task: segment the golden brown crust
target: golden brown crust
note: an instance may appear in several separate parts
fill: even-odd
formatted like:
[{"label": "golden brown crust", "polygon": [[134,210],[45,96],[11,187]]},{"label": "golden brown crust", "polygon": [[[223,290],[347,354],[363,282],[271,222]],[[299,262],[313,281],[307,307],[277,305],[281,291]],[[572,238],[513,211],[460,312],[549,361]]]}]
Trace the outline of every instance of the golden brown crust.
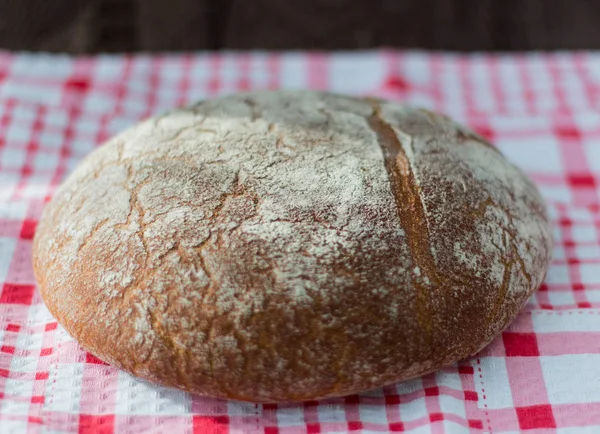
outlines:
[{"label": "golden brown crust", "polygon": [[313,92],[278,91],[238,95],[207,102],[149,120],[116,137],[89,156],[65,182],[45,211],[34,241],[34,268],[45,302],[63,326],[91,353],[132,373],[159,383],[215,397],[265,402],[306,400],[352,393],[420,375],[477,352],[506,326],[542,281],[550,259],[551,239],[542,199],[527,178],[480,137],[442,116],[392,103]]}]

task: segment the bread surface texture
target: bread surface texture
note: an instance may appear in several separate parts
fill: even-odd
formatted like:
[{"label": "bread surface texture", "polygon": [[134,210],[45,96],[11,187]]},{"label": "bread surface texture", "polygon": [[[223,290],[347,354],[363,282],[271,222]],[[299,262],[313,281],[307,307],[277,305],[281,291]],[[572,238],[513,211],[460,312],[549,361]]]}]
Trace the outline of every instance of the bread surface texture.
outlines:
[{"label": "bread surface texture", "polygon": [[147,120],[116,136],[88,156],[64,182],[44,211],[34,241],[34,269],[42,295],[50,311],[82,347],[106,362],[151,381],[208,396],[258,402],[298,401],[351,394],[421,375],[478,352],[509,324],[545,276],[552,249],[551,233],[542,198],[527,177],[481,137],[441,115],[391,102],[306,91],[278,91],[241,94],[210,100]]}]

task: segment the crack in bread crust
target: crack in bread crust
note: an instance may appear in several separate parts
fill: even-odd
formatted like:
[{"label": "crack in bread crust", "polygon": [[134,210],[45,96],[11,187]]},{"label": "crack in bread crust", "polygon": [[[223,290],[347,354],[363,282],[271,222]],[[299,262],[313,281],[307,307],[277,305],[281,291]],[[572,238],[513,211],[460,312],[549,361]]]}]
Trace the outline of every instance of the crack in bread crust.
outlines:
[{"label": "crack in bread crust", "polygon": [[381,106],[377,101],[369,100],[374,112],[368,117],[368,123],[375,134],[384,155],[385,165],[392,187],[401,224],[406,234],[407,242],[414,262],[419,271],[412,274],[412,282],[417,290],[417,315],[421,326],[427,335],[428,345],[432,347],[432,314],[429,301],[430,295],[430,285],[440,285],[440,279],[435,261],[430,249],[429,231],[425,206],[422,199],[416,177],[406,152],[393,127],[383,118]]}]

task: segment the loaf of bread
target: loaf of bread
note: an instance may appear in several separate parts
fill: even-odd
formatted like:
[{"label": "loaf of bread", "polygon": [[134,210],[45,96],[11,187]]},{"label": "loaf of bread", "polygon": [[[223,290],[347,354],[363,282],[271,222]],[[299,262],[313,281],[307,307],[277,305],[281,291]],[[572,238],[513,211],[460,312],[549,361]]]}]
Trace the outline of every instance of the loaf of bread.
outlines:
[{"label": "loaf of bread", "polygon": [[279,91],[242,94],[204,102],[145,121],[110,140],[85,159],[58,190],[39,223],[34,244],[34,266],[41,293],[50,311],[82,347],[106,362],[147,380],[208,396],[258,402],[296,401],[351,394],[424,374],[478,352],[509,324],[545,276],[552,250],[551,233],[542,198],[527,177],[481,137],[441,115],[395,103],[307,91]]}]

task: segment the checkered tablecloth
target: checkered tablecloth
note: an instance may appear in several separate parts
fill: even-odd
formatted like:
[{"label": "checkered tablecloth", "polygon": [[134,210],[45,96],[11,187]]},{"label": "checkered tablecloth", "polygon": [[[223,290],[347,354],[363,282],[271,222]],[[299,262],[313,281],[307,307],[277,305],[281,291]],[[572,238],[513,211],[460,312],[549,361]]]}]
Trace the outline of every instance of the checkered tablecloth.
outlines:
[{"label": "checkered tablecloth", "polygon": [[[244,54],[70,58],[55,56],[0,53],[0,433],[262,433],[266,434],[407,432],[414,433],[513,433],[528,429],[544,433],[600,433],[600,134],[600,53],[531,54],[494,57],[485,55],[464,56],[380,51],[359,53],[320,53]],[[400,100],[444,112],[484,134],[534,179],[549,204],[556,243],[552,264],[545,283],[508,330],[479,355],[424,377],[357,396],[293,405],[259,405],[203,398],[149,384],[108,366],[81,350],[48,313],[36,289],[30,258],[32,238],[42,208],[60,182],[86,154],[111,135],[149,115],[196,100],[240,90],[261,88],[317,88],[352,94],[373,95]]]}]

